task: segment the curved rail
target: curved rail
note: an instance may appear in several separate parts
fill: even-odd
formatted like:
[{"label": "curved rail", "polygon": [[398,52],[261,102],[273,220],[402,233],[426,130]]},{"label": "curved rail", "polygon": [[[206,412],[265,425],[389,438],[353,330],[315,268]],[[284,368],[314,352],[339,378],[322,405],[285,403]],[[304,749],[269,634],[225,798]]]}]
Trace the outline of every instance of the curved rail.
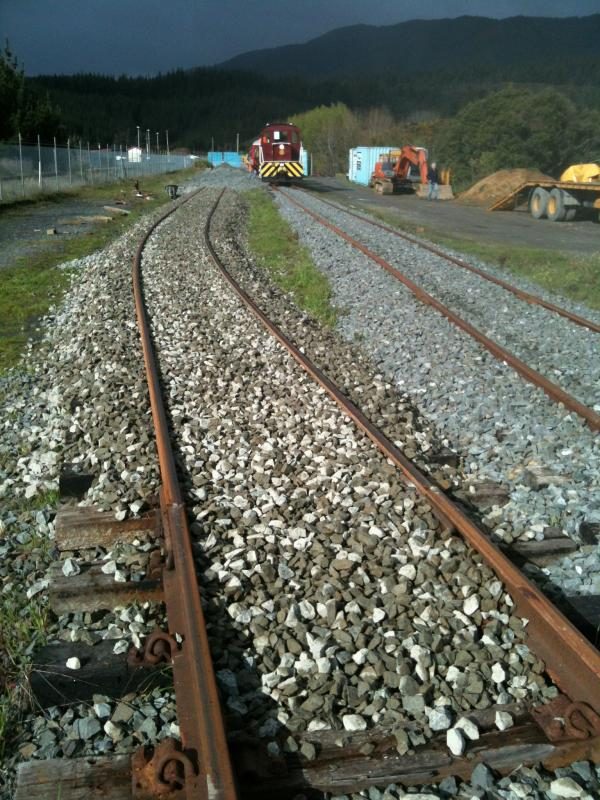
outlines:
[{"label": "curved rail", "polygon": [[528,365],[519,358],[495,342],[455,313],[378,255],[336,226],[329,222],[312,210],[307,208],[286,192],[281,192],[287,199],[322,225],[335,233],[391,274],[402,283],[422,302],[433,307],[455,325],[464,331],[489,351],[499,360],[505,362],[530,383],[541,389],[553,400],[582,417],[593,431],[600,431],[600,415]]},{"label": "curved rail", "polygon": [[600,715],[600,654],[549,601],[500,551],[487,536],[451,499],[446,496],[437,484],[418,469],[384,433],[367,418],[364,414],[337,386],[332,380],[309,359],[257,305],[224,266],[210,240],[210,226],[216,209],[225,190],[220,194],[207,219],[204,232],[206,245],[218,270],[248,308],[269,332],[279,341],[302,368],[322,387],[342,410],[401,471],[408,482],[416,487],[442,518],[449,520],[459,532],[484,559],[508,588],[515,603],[517,613],[528,619],[528,645],[546,665],[547,672],[571,700],[587,704]]},{"label": "curved rail", "polygon": [[[144,246],[156,227],[179,207],[180,203],[164,214],[151,226],[140,243],[133,264],[132,272],[136,311],[144,358],[157,445],[161,479],[161,510],[167,557],[163,575],[163,585],[170,634],[179,645],[171,653],[179,725],[184,753],[194,766],[193,770],[185,769],[185,776],[178,773],[177,782],[183,785],[187,799],[233,800],[237,797],[199,592],[185,509],[177,477],[173,452],[171,447],[166,413],[161,393],[158,371],[144,302],[141,263]],[[161,785],[165,764],[157,765],[156,782]],[[191,199],[197,192],[184,199],[184,203]]]},{"label": "curved rail", "polygon": [[[524,291],[457,257],[451,255],[434,245],[422,241],[389,226],[337,205],[320,197],[318,199],[327,205],[373,226],[381,229],[435,254],[454,264],[471,272],[486,280],[499,286],[525,302],[542,307],[565,318],[578,325],[600,334],[600,324],[578,315],[528,292]],[[308,191],[304,189],[300,191]]]}]

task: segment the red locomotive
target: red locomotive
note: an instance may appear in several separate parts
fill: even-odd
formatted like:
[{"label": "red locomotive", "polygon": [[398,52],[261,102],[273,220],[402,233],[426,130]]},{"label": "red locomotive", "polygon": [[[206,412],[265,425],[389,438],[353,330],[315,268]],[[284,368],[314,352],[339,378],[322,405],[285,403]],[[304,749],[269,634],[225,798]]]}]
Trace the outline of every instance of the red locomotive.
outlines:
[{"label": "red locomotive", "polygon": [[300,131],[298,127],[289,123],[268,123],[251,146],[246,161],[249,171],[253,171],[264,180],[272,182],[288,182],[302,178],[304,174],[302,162],[303,150]]}]

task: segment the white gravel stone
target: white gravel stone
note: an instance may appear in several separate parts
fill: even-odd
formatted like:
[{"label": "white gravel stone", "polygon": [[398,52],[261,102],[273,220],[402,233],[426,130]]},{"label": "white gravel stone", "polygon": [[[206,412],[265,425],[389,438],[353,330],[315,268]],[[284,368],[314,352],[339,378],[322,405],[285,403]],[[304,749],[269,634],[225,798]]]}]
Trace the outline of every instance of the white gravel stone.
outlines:
[{"label": "white gravel stone", "polygon": [[476,595],[470,595],[465,601],[463,605],[463,611],[467,616],[471,616],[479,609],[480,605],[480,598]]},{"label": "white gravel stone", "polygon": [[416,577],[416,567],[412,564],[407,564],[399,568],[399,574],[404,577],[408,578],[410,580],[414,580]]},{"label": "white gravel stone", "polygon": [[377,607],[373,609],[372,619],[373,618],[373,623],[377,624],[383,621],[387,617],[385,610],[381,608]]},{"label": "white gravel stone", "polygon": [[347,714],[342,716],[342,722],[345,730],[350,731],[359,731],[366,730],[367,726],[367,722],[362,716],[355,714]]},{"label": "white gravel stone", "polygon": [[550,790],[557,798],[577,798],[582,797],[585,793],[584,789],[575,781],[571,778],[567,777],[562,777],[551,781]]},{"label": "white gravel stone", "polygon": [[111,714],[111,706],[107,703],[101,702],[103,703],[94,703],[94,712],[98,718],[108,718]]},{"label": "white gravel stone", "polygon": [[81,667],[81,663],[78,657],[72,657],[66,660],[66,666],[68,669],[75,670],[79,670]]},{"label": "white gravel stone", "polygon": [[433,708],[429,714],[428,721],[432,730],[437,731],[448,730],[451,726],[453,717],[451,709],[446,706],[440,706],[442,707]]},{"label": "white gravel stone", "polygon": [[68,577],[79,574],[81,571],[79,564],[72,558],[67,558],[63,564],[62,571],[65,576]]},{"label": "white gravel stone", "polygon": [[111,720],[108,720],[103,727],[104,732],[108,735],[113,742],[120,741],[123,737],[123,733],[119,726],[115,725]]},{"label": "white gravel stone", "polygon": [[465,735],[472,741],[479,740],[479,730],[476,724],[467,718],[462,716],[457,722],[454,727],[464,732]]},{"label": "white gravel stone", "polygon": [[514,725],[514,721],[512,716],[508,712],[496,711],[495,718],[495,723],[497,728],[501,731],[508,729]]},{"label": "white gravel stone", "polygon": [[464,753],[466,746],[466,741],[462,731],[456,728],[452,728],[447,731],[446,741],[449,749],[453,755],[460,756]]}]

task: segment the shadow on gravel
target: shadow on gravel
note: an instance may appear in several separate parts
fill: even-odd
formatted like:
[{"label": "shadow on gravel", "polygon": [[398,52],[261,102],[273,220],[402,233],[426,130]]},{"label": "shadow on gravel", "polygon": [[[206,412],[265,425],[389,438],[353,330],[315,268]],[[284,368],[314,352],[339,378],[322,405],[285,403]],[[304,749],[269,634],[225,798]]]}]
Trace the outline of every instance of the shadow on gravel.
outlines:
[{"label": "shadow on gravel", "polygon": [[318,194],[320,193],[324,194],[335,193],[347,193],[348,189],[340,184],[318,182],[310,179],[304,179],[299,185],[300,188],[304,188]]}]

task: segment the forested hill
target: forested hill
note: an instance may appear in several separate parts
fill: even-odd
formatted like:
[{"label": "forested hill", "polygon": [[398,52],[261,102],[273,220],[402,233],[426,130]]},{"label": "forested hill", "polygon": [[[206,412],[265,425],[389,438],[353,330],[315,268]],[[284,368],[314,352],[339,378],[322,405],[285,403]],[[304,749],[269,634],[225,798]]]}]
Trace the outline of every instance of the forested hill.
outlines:
[{"label": "forested hill", "polygon": [[515,17],[500,20],[469,16],[439,20],[415,20],[388,26],[357,25],[334,30],[307,43],[248,52],[220,64],[223,69],[251,70],[271,75],[294,74],[306,77],[315,77],[381,73],[385,71],[400,71],[404,74],[439,69],[463,68],[470,65],[493,67],[504,67],[532,62],[544,62],[551,66],[575,58],[600,58],[600,14],[590,16],[565,18]]},{"label": "forested hill", "polygon": [[[336,30],[307,44],[247,54],[228,63],[238,69],[203,68],[176,71],[151,78],[109,77],[96,75],[44,76],[28,79],[28,84],[60,113],[60,128],[50,133],[65,141],[69,135],[96,142],[134,143],[137,130],[169,131],[171,145],[206,150],[212,145],[229,150],[235,144],[237,133],[245,146],[268,119],[288,117],[324,105],[343,103],[359,114],[374,108],[384,109],[398,121],[409,122],[453,117],[463,106],[498,91],[511,84],[524,90],[554,88],[584,111],[600,110],[600,14],[582,18],[550,19],[518,17],[500,21],[468,16],[452,20],[416,21],[380,28],[361,26]],[[21,134],[35,136],[41,129],[30,126],[31,132],[21,126]],[[362,139],[363,143],[379,143],[374,134]],[[285,72],[295,67],[304,74],[291,76]],[[266,69],[266,76],[249,71]]]}]

